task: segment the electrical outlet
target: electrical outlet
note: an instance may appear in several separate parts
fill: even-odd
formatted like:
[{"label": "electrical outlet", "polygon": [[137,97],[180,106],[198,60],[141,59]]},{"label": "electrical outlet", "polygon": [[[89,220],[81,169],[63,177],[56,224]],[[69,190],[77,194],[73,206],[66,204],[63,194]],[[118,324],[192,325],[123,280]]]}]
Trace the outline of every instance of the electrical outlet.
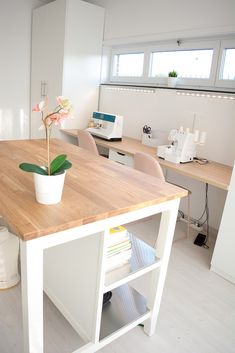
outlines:
[{"label": "electrical outlet", "polygon": [[203,229],[203,227],[197,224],[192,224],[194,223],[190,224],[190,227],[193,229],[199,231],[197,232],[201,232]]},{"label": "electrical outlet", "polygon": [[[197,232],[201,232],[203,229],[203,227],[197,223],[192,223],[192,220],[190,223],[190,227],[193,229],[199,231]],[[185,223],[189,223],[188,222],[187,216],[186,218],[182,217],[181,216],[179,220]]]}]

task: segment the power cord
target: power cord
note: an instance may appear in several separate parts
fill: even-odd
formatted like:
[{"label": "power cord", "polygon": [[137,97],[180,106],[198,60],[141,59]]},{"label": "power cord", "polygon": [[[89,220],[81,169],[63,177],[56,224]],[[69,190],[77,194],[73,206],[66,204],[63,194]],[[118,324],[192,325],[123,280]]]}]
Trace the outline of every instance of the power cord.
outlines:
[{"label": "power cord", "polygon": [[208,198],[208,183],[206,183],[206,188],[205,186],[206,194],[205,203],[206,217],[205,221],[201,224],[203,225],[206,224],[206,238],[204,243],[203,246],[208,249],[210,247],[207,244],[209,237],[209,215]]},{"label": "power cord", "polygon": [[[198,224],[202,227],[205,223],[206,225],[206,235],[199,233],[194,242],[196,245],[203,246],[203,247],[208,249],[209,247],[207,244],[209,237],[209,216],[208,197],[208,183],[206,183],[205,186],[205,206],[203,211],[201,215],[198,219],[192,219],[193,222]],[[209,160],[205,158],[194,157],[193,162],[202,165],[208,164]],[[180,210],[178,210],[178,215],[179,213],[178,219],[183,218],[185,218],[184,212]],[[206,217],[204,221],[202,223],[200,222],[203,218],[204,216]],[[165,179],[167,182],[167,169],[166,171]],[[198,242],[197,240],[198,237]]]},{"label": "power cord", "polygon": [[184,212],[180,210],[178,210],[178,214],[177,221],[181,219],[181,218],[185,218]]},{"label": "power cord", "polygon": [[197,236],[194,242],[194,244],[198,245],[199,246],[203,246],[203,247],[208,249],[209,247],[207,244],[209,237],[209,216],[208,197],[208,183],[206,183],[205,188],[205,207],[202,214],[198,220],[196,221],[198,222],[205,216],[206,216],[205,221],[199,224],[202,226],[205,224],[206,224],[206,233],[205,235],[200,233]]},{"label": "power cord", "polygon": [[194,157],[193,161],[196,163],[201,164],[199,165],[204,165],[210,163],[208,162],[210,161],[205,158]]}]

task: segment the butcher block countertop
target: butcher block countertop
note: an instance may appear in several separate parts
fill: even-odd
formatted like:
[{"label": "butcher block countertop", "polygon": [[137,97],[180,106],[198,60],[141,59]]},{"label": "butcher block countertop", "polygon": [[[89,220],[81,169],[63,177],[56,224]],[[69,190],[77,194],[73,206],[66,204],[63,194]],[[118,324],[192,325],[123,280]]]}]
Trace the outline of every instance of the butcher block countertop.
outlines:
[{"label": "butcher block countertop", "polygon": [[170,200],[187,196],[187,191],[125,166],[119,164],[101,156],[95,156],[89,152],[76,146],[57,139],[51,139],[51,159],[60,154],[65,153],[74,166],[66,172],[64,189],[61,202],[56,205],[43,205],[36,203],[32,173],[24,172],[18,167],[20,163],[25,162],[41,165],[46,165],[46,140],[0,141],[0,160],[1,164],[0,179],[0,213],[12,229],[21,239],[25,241],[46,235],[111,217]]}]

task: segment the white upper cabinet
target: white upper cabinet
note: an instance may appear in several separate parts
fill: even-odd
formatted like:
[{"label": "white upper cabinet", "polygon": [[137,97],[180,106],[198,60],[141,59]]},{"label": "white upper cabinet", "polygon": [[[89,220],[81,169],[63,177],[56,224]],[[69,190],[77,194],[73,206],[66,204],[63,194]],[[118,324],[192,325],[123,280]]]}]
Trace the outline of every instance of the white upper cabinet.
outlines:
[{"label": "white upper cabinet", "polygon": [[[62,95],[70,99],[74,107],[74,119],[67,120],[64,124],[65,128],[85,128],[92,112],[98,108],[98,97],[100,78],[103,34],[104,18],[104,9],[95,5],[83,1],[75,0],[58,0],[34,10],[33,17],[32,48],[31,85],[31,107],[48,96],[50,108],[54,108],[56,104],[55,100],[56,96]],[[44,131],[39,130],[41,122],[39,113],[31,113],[31,138],[37,138],[44,137]],[[53,127],[52,137],[60,137],[59,129]]]}]

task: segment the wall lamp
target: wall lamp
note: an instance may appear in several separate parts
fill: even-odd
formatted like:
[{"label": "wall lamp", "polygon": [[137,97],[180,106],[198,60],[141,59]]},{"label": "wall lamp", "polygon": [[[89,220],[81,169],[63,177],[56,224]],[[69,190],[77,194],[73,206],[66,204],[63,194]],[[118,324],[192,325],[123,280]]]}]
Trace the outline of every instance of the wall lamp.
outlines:
[{"label": "wall lamp", "polygon": [[176,92],[177,95],[188,96],[202,97],[211,98],[224,99],[231,100],[235,100],[235,94],[226,93],[222,92],[224,93],[217,92],[219,93],[213,92],[196,91],[178,90]]},{"label": "wall lamp", "polygon": [[117,91],[126,91],[133,92],[150,93],[155,93],[155,88],[139,87],[134,87],[128,86],[130,87],[118,86],[105,86],[105,89]]}]

